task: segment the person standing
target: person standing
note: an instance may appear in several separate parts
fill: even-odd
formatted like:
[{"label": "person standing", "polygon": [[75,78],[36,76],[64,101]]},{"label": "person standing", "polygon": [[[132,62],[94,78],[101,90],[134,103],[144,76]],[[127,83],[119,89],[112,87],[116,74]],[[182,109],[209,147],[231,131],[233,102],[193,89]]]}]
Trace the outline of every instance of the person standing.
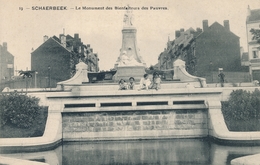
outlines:
[{"label": "person standing", "polygon": [[221,69],[220,72],[218,76],[220,80],[221,86],[222,87],[224,87],[225,77],[225,75]]}]

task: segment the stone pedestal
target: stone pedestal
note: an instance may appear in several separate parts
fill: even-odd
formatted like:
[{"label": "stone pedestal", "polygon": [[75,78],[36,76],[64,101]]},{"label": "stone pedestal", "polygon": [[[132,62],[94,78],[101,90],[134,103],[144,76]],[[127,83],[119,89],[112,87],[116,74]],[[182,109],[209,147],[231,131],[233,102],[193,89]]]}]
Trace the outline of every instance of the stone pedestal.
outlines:
[{"label": "stone pedestal", "polygon": [[117,83],[120,79],[125,79],[123,80],[128,81],[130,77],[134,77],[134,78],[136,82],[140,80],[143,76],[145,74],[145,70],[146,64],[140,55],[140,51],[137,45],[136,33],[137,31],[132,22],[132,15],[133,17],[132,11],[128,10],[127,9],[124,19],[124,26],[122,30],[122,45],[120,50],[120,54],[114,66],[114,69],[117,70],[116,75],[115,73],[114,79]]},{"label": "stone pedestal", "polygon": [[117,71],[114,77],[114,79],[117,83],[120,79],[123,79],[127,81],[127,83],[130,77],[134,77],[135,81],[138,82],[142,78],[145,73],[145,67],[143,66],[124,66],[122,67],[117,67]]},{"label": "stone pedestal", "polygon": [[137,48],[136,34],[137,30],[133,27],[125,27],[122,31],[122,46],[120,50],[120,54],[115,64],[115,68],[122,66],[146,66],[146,64],[140,55],[140,52],[138,46]]}]

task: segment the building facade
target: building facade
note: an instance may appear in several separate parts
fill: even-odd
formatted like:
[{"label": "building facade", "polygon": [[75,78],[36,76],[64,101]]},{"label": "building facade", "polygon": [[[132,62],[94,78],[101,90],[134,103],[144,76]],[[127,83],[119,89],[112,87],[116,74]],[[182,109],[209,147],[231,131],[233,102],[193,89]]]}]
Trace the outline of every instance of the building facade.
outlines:
[{"label": "building facade", "polygon": [[[209,26],[207,20],[203,20],[202,25],[203,25],[203,29],[198,28],[195,30],[191,28],[185,31],[181,29],[175,32],[175,40],[171,41],[168,41],[168,45],[166,50],[159,55],[158,62],[160,70],[169,69],[173,67],[172,64],[176,59],[181,59],[185,61],[186,65],[186,69],[190,74],[202,77],[210,77],[212,74],[212,72],[217,72],[219,68],[223,68],[224,72],[238,72],[246,70],[246,68],[241,67],[240,52],[240,46],[239,37],[230,31],[229,21],[227,20],[224,21],[224,26],[216,22]],[[207,79],[207,81],[211,81]]]},{"label": "building facade", "polygon": [[241,66],[240,45],[240,38],[232,32],[230,30],[229,20],[224,20],[224,26],[223,26],[217,22],[214,23],[210,26],[208,26],[208,21],[204,19],[203,24],[203,32],[196,37],[196,49],[195,47],[196,52],[197,66],[195,69],[196,75],[201,76],[206,76],[209,71],[218,71],[218,68],[223,68],[224,72],[238,72],[243,71],[243,67]]},{"label": "building facade", "polygon": [[68,35],[60,34],[59,38],[55,36],[48,38],[48,36],[44,36],[44,42],[36,49],[31,53],[31,69],[37,73],[37,80],[38,87],[55,87],[57,82],[63,81],[69,79],[74,75],[76,71],[75,65],[80,61],[85,62],[88,66],[88,70],[91,72],[99,72],[99,59],[97,54],[93,53],[93,49],[91,48],[89,44],[85,45],[81,41],[78,34],[74,34],[74,37]]},{"label": "building facade", "polygon": [[250,73],[253,81],[254,80],[258,80],[260,83],[260,46],[259,37],[257,40],[257,32],[258,34],[258,38],[260,34],[260,9],[257,9],[251,10],[249,6],[248,7],[248,12],[246,22],[247,39],[248,47],[248,58],[250,65]]},{"label": "building facade", "polygon": [[1,66],[0,71],[0,83],[8,81],[10,81],[14,75],[14,57],[9,51],[8,53],[7,44],[5,41],[2,46],[1,44],[0,47],[0,68]]}]

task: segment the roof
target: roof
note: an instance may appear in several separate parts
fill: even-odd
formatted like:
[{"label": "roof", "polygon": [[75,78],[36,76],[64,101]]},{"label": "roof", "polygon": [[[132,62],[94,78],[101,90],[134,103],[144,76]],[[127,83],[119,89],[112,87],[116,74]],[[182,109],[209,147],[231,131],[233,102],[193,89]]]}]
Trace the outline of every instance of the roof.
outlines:
[{"label": "roof", "polygon": [[[30,54],[32,54],[41,47],[48,42],[53,41],[59,45],[61,45],[59,46],[66,50],[70,53],[71,53],[67,48],[63,47],[59,41],[59,40],[56,36],[52,36],[54,37],[51,37],[46,41],[43,43],[36,49]],[[58,40],[57,41],[57,39],[58,39]]]},{"label": "roof", "polygon": [[215,29],[216,28],[220,29],[227,32],[229,32],[229,33],[238,38],[241,38],[239,37],[231,31],[230,30],[228,31],[226,29],[224,26],[217,22],[215,22],[210,26],[206,29],[206,30],[199,34],[196,38],[197,38],[203,35],[204,33],[205,35],[205,32],[211,31]]},{"label": "roof", "polygon": [[70,35],[68,35],[70,34],[66,35],[66,40],[68,40],[73,39],[71,40],[75,39]]},{"label": "roof", "polygon": [[251,22],[260,21],[260,9],[256,9],[254,10],[250,10],[250,14],[247,18],[247,22]]},{"label": "roof", "polygon": [[[66,42],[71,41],[69,40],[74,40],[74,38],[72,36],[68,35],[66,35]],[[61,41],[58,37],[54,35],[55,36],[51,37],[59,43],[61,43]]]},{"label": "roof", "polygon": [[[196,31],[192,28],[190,28],[184,32],[183,31],[177,39],[176,37],[174,44],[173,43],[172,48],[174,48],[174,46],[179,45],[177,46],[183,45],[183,47],[185,47],[193,40],[194,36],[193,33]],[[173,50],[171,49],[168,51],[168,53]]]},{"label": "roof", "polygon": [[[163,50],[165,51],[161,52],[158,58],[158,61],[160,58],[163,58],[168,55],[168,51],[167,50]],[[162,56],[163,56],[164,57],[162,57]]]},{"label": "roof", "polygon": [[59,43],[61,43],[61,40],[57,37],[54,35],[55,36],[51,37]]},{"label": "roof", "polygon": [[[12,57],[14,57],[14,55],[12,55],[7,49],[5,53],[7,54],[4,54]],[[1,45],[0,46],[0,51],[2,51],[4,47]],[[0,54],[1,54],[1,53],[0,52]]]},{"label": "roof", "polygon": [[189,36],[188,37],[184,42],[183,45],[184,43],[184,47],[188,46],[193,39],[193,34],[192,34]]}]

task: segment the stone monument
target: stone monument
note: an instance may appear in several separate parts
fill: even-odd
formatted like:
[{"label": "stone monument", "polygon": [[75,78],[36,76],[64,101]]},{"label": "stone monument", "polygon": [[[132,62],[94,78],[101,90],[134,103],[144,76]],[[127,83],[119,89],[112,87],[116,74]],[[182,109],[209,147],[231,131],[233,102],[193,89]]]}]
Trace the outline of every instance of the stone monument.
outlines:
[{"label": "stone monument", "polygon": [[133,16],[132,11],[128,9],[126,12],[124,16],[124,21],[123,19],[124,25],[122,31],[122,46],[120,50],[120,54],[114,66],[117,71],[115,75],[115,80],[118,81],[121,79],[128,80],[130,76],[131,77],[134,77],[136,81],[137,80],[141,80],[140,79],[145,73],[145,69],[146,65],[141,56],[140,55],[138,46],[137,48],[136,34],[137,30],[136,29],[133,25]]},{"label": "stone monument", "polygon": [[72,89],[72,87],[76,85],[77,86],[81,85],[82,84],[87,83],[89,82],[88,75],[88,65],[81,61],[76,65],[76,72],[74,76],[67,80],[60,82],[57,83],[57,89],[66,90]]}]

